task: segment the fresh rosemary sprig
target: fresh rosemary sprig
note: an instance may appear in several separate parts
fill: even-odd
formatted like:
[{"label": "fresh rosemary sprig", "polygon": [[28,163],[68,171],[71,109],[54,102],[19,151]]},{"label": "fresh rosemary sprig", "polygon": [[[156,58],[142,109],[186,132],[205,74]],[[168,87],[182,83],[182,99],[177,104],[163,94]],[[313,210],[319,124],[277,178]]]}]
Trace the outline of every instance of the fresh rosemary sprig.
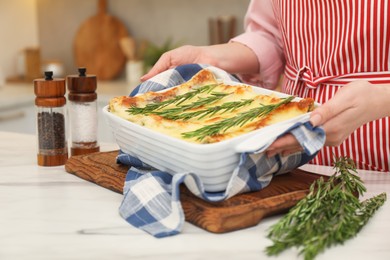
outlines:
[{"label": "fresh rosemary sprig", "polygon": [[211,136],[222,133],[232,127],[237,126],[242,126],[246,123],[255,119],[259,117],[262,117],[267,115],[281,106],[290,102],[295,98],[292,96],[284,99],[280,102],[275,104],[266,105],[262,105],[259,107],[251,109],[245,112],[240,113],[234,117],[225,119],[217,123],[205,126],[193,131],[182,133],[183,138],[191,138],[196,137],[199,141],[203,140],[206,136]]},{"label": "fresh rosemary sprig", "polygon": [[278,222],[271,227],[268,236],[274,244],[266,248],[267,255],[276,255],[291,247],[297,247],[303,255],[305,259],[313,259],[328,247],[338,244],[342,244],[347,240],[355,236],[374,214],[376,210],[382,206],[386,200],[386,192],[361,202],[358,200],[357,194],[362,195],[366,190],[361,179],[356,174],[356,168],[352,160],[346,157],[341,157],[336,160],[335,165],[335,174],[330,177],[326,182],[322,177],[311,185],[309,193],[306,197],[299,202]]},{"label": "fresh rosemary sprig", "polygon": [[211,104],[219,100],[220,100],[228,95],[230,95],[230,93],[229,93],[212,92],[210,96],[205,97],[201,97],[196,101],[189,104],[184,105],[175,107],[173,108],[161,110],[153,112],[153,113],[161,116],[165,118],[174,120],[181,119],[180,116],[181,113],[187,110],[198,108],[208,104]]},{"label": "fresh rosemary sprig", "polygon": [[184,94],[175,96],[174,98],[165,100],[161,102],[157,102],[148,104],[144,107],[137,107],[133,106],[128,109],[127,112],[131,114],[144,114],[146,115],[151,113],[156,110],[161,109],[171,104],[174,104],[179,105],[185,101],[190,99],[201,93],[207,93],[209,92],[217,86],[217,84],[212,84],[208,85],[202,86],[192,91],[190,91]]},{"label": "fresh rosemary sprig", "polygon": [[255,100],[253,99],[247,99],[245,100],[229,102],[224,103],[218,106],[211,107],[191,112],[183,113],[172,114],[168,115],[168,113],[163,113],[168,110],[165,110],[160,113],[158,111],[157,115],[158,114],[169,119],[176,120],[185,120],[183,121],[189,120],[189,119],[198,117],[199,119],[203,118],[207,116],[212,116],[218,113],[222,113],[221,114],[225,113],[229,111],[233,111],[241,107],[246,106],[250,104]]}]

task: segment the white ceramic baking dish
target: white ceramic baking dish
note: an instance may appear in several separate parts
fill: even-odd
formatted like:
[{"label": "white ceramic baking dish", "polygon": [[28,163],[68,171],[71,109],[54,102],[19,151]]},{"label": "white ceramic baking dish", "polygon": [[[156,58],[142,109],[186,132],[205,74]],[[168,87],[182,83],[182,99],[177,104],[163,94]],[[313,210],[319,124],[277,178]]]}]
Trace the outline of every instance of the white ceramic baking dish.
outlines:
[{"label": "white ceramic baking dish", "polygon": [[[224,190],[226,187],[232,173],[239,161],[240,153],[256,150],[261,147],[271,139],[277,136],[296,123],[307,121],[309,117],[309,113],[303,115],[295,118],[242,135],[231,139],[216,143],[208,144],[195,144],[166,135],[123,119],[109,112],[107,106],[102,109],[106,119],[112,130],[115,140],[122,151],[138,158],[144,162],[160,170],[168,172],[172,174],[183,172],[190,172],[195,173],[199,176],[203,183],[206,191],[212,192]],[[274,94],[280,97],[288,97],[285,94],[257,87],[253,87],[257,93],[266,94]],[[228,84],[239,84],[235,82],[225,82]]]}]

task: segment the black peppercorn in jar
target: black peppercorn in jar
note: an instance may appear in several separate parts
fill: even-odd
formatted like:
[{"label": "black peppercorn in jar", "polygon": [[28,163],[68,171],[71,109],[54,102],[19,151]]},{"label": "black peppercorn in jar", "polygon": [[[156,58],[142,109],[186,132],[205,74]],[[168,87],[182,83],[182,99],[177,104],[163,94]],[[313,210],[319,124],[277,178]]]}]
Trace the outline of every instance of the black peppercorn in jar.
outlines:
[{"label": "black peppercorn in jar", "polygon": [[35,102],[37,113],[37,118],[38,156],[37,155],[38,165],[45,166],[53,166],[64,165],[68,158],[68,150],[66,134],[66,110],[65,108],[66,100],[64,96],[66,91],[64,79],[52,79],[53,72],[45,72],[45,79],[34,79],[34,90],[36,97]]}]

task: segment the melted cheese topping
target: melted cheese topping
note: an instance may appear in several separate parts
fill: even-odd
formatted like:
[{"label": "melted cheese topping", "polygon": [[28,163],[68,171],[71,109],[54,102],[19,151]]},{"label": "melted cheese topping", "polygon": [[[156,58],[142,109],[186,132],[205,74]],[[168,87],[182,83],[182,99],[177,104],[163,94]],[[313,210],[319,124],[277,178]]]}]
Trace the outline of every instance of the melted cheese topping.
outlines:
[{"label": "melted cheese topping", "polygon": [[[200,139],[196,137],[184,138],[183,133],[192,132],[205,126],[209,126],[225,120],[229,120],[252,109],[273,104],[277,104],[284,100],[274,95],[262,95],[255,92],[251,86],[243,85],[227,85],[223,83],[218,83],[211,72],[207,70],[202,70],[189,81],[183,84],[162,92],[149,92],[132,97],[123,96],[114,98],[110,101],[109,106],[110,112],[124,119],[170,136],[191,142],[198,143],[213,143],[232,138],[236,136],[304,114],[312,110],[314,102],[312,99],[304,99],[298,102],[291,102],[281,106],[265,116],[258,117],[242,125],[238,124],[214,135],[210,135]],[[170,109],[181,108],[191,105],[213,95],[213,93],[225,95],[216,101],[196,107],[182,111],[179,115],[218,107],[229,102],[242,102],[246,100],[252,100],[250,104],[231,110],[219,112],[205,116],[193,116],[187,120],[179,119],[168,119],[156,113]],[[195,91],[210,84],[214,84],[212,90],[199,93],[192,97],[180,103],[175,103],[169,104],[148,114],[135,114],[129,113],[128,109],[132,107],[143,108],[149,104],[153,104],[162,102],[173,99],[184,94]]]}]

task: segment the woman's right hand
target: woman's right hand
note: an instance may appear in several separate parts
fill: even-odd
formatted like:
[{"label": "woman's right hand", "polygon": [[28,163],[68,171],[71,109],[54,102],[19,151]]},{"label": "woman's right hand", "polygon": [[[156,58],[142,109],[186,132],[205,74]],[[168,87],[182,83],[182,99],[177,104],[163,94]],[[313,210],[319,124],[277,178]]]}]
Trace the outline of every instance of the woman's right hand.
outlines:
[{"label": "woman's right hand", "polygon": [[145,81],[158,74],[164,71],[181,65],[195,63],[206,64],[217,67],[231,73],[258,73],[259,67],[257,57],[250,48],[237,42],[229,42],[231,43],[207,46],[195,46],[187,45],[174,49],[163,54],[149,72],[140,78],[141,81]]},{"label": "woman's right hand", "polygon": [[180,65],[194,63],[203,63],[212,65],[213,61],[209,54],[208,55],[207,47],[186,45],[181,47],[171,50],[163,54],[149,72],[140,78],[141,81],[145,81],[158,74],[166,70],[176,67]]}]

